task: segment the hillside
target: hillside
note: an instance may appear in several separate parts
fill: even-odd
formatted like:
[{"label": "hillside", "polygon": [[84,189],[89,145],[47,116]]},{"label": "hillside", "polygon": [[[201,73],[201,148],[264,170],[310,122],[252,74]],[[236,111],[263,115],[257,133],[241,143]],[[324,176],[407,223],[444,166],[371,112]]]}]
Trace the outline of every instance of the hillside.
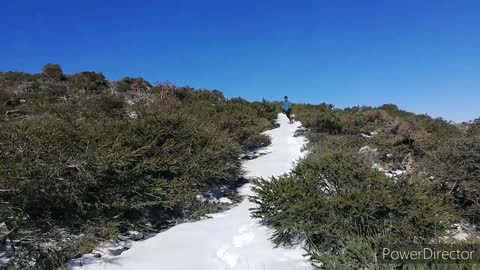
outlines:
[{"label": "hillside", "polygon": [[[69,261],[71,267],[79,267],[78,262],[94,267],[116,267],[116,259],[133,269],[167,263],[168,269],[187,269],[198,263],[200,269],[263,269],[267,265],[274,270],[291,266],[308,267],[299,250],[303,246],[314,267],[330,269],[391,269],[402,266],[397,264],[381,265],[376,259],[379,248],[389,243],[420,245],[427,243],[475,243],[479,240],[476,228],[480,221],[480,120],[459,124],[404,111],[393,105],[339,109],[329,104],[293,104],[296,124],[289,125],[280,111],[279,102],[249,102],[240,98],[226,99],[222,92],[176,86],[169,83],[152,84],[141,78],[127,78],[110,82],[102,73],[90,72],[64,74],[60,66],[48,64],[39,75],[16,72],[0,73],[0,225],[0,266],[9,269],[62,269]],[[123,248],[116,254],[103,255],[91,252],[106,243],[130,242],[145,239]],[[191,254],[198,249],[193,265],[179,256],[188,249]],[[149,261],[155,252],[165,252],[154,261]]]}]

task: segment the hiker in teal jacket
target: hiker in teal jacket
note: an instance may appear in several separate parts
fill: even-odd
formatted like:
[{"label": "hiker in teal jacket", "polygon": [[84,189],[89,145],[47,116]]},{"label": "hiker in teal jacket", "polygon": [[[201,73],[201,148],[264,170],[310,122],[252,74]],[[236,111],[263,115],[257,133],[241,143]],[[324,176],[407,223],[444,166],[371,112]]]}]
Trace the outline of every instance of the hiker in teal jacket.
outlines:
[{"label": "hiker in teal jacket", "polygon": [[287,118],[289,119],[289,123],[291,124],[293,123],[293,119],[291,117],[291,104],[288,100],[288,98],[289,97],[285,96],[282,108],[283,109],[283,113],[286,114]]}]

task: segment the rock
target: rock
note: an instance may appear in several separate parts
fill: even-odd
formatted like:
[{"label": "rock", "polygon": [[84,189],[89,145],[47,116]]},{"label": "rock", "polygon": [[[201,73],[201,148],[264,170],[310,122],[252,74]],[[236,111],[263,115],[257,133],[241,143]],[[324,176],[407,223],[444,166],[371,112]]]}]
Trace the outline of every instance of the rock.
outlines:
[{"label": "rock", "polygon": [[120,234],[117,236],[118,240],[123,241],[128,241],[130,240],[135,241],[142,240],[144,237],[143,233],[137,231],[131,230],[123,234]]},{"label": "rock", "polygon": [[257,155],[250,153],[246,153],[248,154],[243,154],[241,157],[241,159],[246,160],[251,160],[256,158],[259,156],[255,156]]},{"label": "rock", "polygon": [[[146,240],[153,237],[157,235],[156,233],[149,233],[145,235],[144,236],[144,240]],[[164,231],[166,229],[159,231],[160,232]]]},{"label": "rock", "polygon": [[362,146],[364,147],[360,148],[359,153],[362,154],[371,156],[376,157],[378,154],[378,149],[374,148],[372,148],[369,146]]},{"label": "rock", "polygon": [[12,243],[11,244],[10,240],[7,240],[3,242],[0,242],[0,269],[2,269],[9,263],[11,259],[15,254]]},{"label": "rock", "polygon": [[3,223],[0,223],[0,241],[5,241],[7,237],[10,232],[5,222],[1,222]]},{"label": "rock", "polygon": [[175,221],[175,223],[173,224],[177,225],[182,224],[188,221],[187,219],[183,218],[176,218]]},{"label": "rock", "polygon": [[265,152],[260,152],[255,151],[251,152],[247,152],[241,155],[240,156],[241,159],[246,160],[250,160],[255,159],[259,157],[268,154]]},{"label": "rock", "polygon": [[93,257],[97,258],[101,258],[102,257],[101,253],[97,252],[93,254]]},{"label": "rock", "polygon": [[128,231],[128,234],[130,238],[131,239],[135,241],[136,241],[140,240],[144,238],[143,233],[136,231]]},{"label": "rock", "polygon": [[128,248],[124,246],[119,246],[115,247],[112,247],[107,249],[108,254],[112,256],[117,256],[121,254],[125,251],[129,249],[130,248]]},{"label": "rock", "polygon": [[120,234],[117,236],[118,240],[123,241],[125,241],[130,240],[129,236],[124,235]]}]

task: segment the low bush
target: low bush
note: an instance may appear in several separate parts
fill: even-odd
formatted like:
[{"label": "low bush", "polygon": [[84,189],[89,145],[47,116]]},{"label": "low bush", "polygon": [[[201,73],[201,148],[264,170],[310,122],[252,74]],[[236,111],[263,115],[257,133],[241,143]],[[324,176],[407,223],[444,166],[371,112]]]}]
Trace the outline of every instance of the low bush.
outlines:
[{"label": "low bush", "polygon": [[425,166],[423,168],[428,174],[434,177],[432,181],[438,185],[438,192],[442,194],[450,194],[453,196],[455,205],[458,211],[462,214],[464,218],[476,224],[480,224],[480,138],[477,137],[473,138],[459,138],[446,141],[435,151],[430,154],[428,159],[424,162]]},{"label": "low bush", "polygon": [[93,95],[88,97],[80,98],[79,101],[79,108],[82,112],[85,117],[94,118],[111,117],[118,118],[122,118],[126,116],[124,108],[126,107],[125,100],[122,96],[111,94],[104,93],[104,94]]},{"label": "low bush", "polygon": [[434,119],[426,115],[418,115],[398,109],[395,105],[387,104],[377,108],[367,107],[354,107],[341,110],[335,109],[330,105],[323,104],[318,106],[304,105],[296,106],[295,113],[297,117],[309,131],[309,139],[315,141],[318,134],[323,133],[333,135],[347,135],[358,136],[368,134],[375,132],[375,136],[370,136],[370,144],[374,147],[378,149],[381,155],[392,154],[399,160],[410,154],[418,160],[422,159],[429,153],[435,150],[441,143],[441,142],[450,138],[458,138],[466,136],[457,126],[440,118]]},{"label": "low bush", "polygon": [[[198,192],[234,180],[239,171],[239,164],[236,157],[239,152],[234,143],[221,134],[195,126],[179,118],[158,118],[133,123],[105,122],[100,125],[87,122],[72,124],[58,120],[50,121],[40,121],[41,126],[24,124],[14,125],[2,130],[2,141],[9,141],[2,148],[1,167],[3,186],[16,192],[9,204],[24,210],[27,215],[43,222],[64,222],[75,221],[82,217],[113,216],[129,211],[136,205],[140,205],[152,198],[164,198],[166,204],[169,200],[180,199],[175,202],[171,201],[170,205],[180,207],[180,203],[186,201],[176,197],[173,183],[182,179]],[[164,189],[168,190],[171,197],[167,198]]]},{"label": "low bush", "polygon": [[131,91],[134,92],[148,92],[152,86],[149,82],[146,81],[142,78],[136,78],[126,77],[121,80],[115,83],[114,86],[115,91],[119,92],[123,92],[123,93]]},{"label": "low bush", "polygon": [[11,92],[4,88],[0,88],[0,118],[3,118],[7,110],[9,102],[14,95]]},{"label": "low bush", "polygon": [[63,71],[60,65],[56,64],[48,64],[44,66],[42,70],[43,75],[49,79],[55,80],[56,81],[60,81],[65,79],[65,77],[63,73]]},{"label": "low bush", "polygon": [[[305,126],[309,153],[290,174],[268,180],[261,179],[254,182],[257,195],[250,198],[258,205],[252,211],[252,215],[271,225],[274,229],[273,240],[276,244],[304,243],[313,263],[325,269],[409,269],[408,265],[382,265],[375,260],[382,245],[395,243],[402,245],[429,243],[442,240],[446,231],[463,217],[478,224],[479,210],[477,181],[480,177],[478,163],[479,143],[475,135],[475,123],[470,124],[464,133],[459,127],[442,119],[406,112],[391,104],[387,104],[377,108],[367,107],[336,109],[329,104],[316,105],[295,105],[294,110],[295,116]],[[380,167],[387,170],[404,169],[404,176],[387,177]],[[364,156],[359,154],[359,149],[364,146],[374,149],[375,155]]]},{"label": "low bush", "polygon": [[69,122],[62,120],[37,118],[34,123],[27,121],[4,126],[0,132],[0,186],[10,192],[0,194],[0,202],[10,210],[1,213],[0,220],[10,220],[13,213],[16,218],[15,229],[64,227],[82,231],[86,220],[96,220],[95,225],[99,226],[106,221],[121,222],[127,220],[132,223],[148,220],[153,224],[161,227],[177,218],[188,218],[203,205],[195,196],[211,189],[234,184],[240,173],[240,146],[221,131],[178,116],[162,115],[135,121],[85,121]]},{"label": "low bush", "polygon": [[258,205],[252,212],[254,216],[272,225],[275,230],[273,241],[278,244],[286,244],[298,241],[305,241],[309,253],[314,261],[322,263],[328,269],[357,269],[374,267],[376,263],[374,254],[383,243],[428,242],[440,235],[448,228],[454,215],[448,205],[446,197],[436,196],[432,187],[417,179],[401,178],[394,180],[373,169],[368,161],[355,153],[336,149],[320,155],[312,155],[300,162],[291,174],[269,180],[256,180],[255,185],[256,196],[251,198]]},{"label": "low bush", "polygon": [[85,93],[105,93],[109,87],[109,84],[105,77],[102,73],[88,72],[81,72],[68,77],[68,82],[71,88],[76,90],[80,90]]},{"label": "low bush", "polygon": [[[278,104],[269,102],[253,103],[240,99],[226,100],[221,92],[176,87],[170,84],[152,86],[142,78],[125,78],[119,82],[109,83],[102,74],[90,72],[66,75],[54,66],[46,68],[43,74],[0,73],[0,111],[5,108],[17,112],[0,117],[0,220],[5,221],[12,232],[9,237],[21,251],[12,263],[27,269],[32,258],[41,263],[34,266],[39,269],[53,268],[63,264],[65,259],[87,252],[99,241],[109,236],[92,233],[92,227],[97,231],[116,231],[108,229],[113,226],[118,230],[126,226],[142,227],[149,223],[157,229],[165,229],[177,220],[197,219],[216,208],[198,200],[197,195],[226,186],[237,186],[242,172],[239,156],[242,151],[255,149],[269,144],[270,138],[259,133],[272,127],[278,111]],[[54,251],[36,243],[42,242],[57,247]],[[32,242],[24,242],[20,239],[36,239]]]},{"label": "low bush", "polygon": [[476,118],[478,119],[475,119],[468,129],[467,133],[469,137],[480,137],[480,118]]}]

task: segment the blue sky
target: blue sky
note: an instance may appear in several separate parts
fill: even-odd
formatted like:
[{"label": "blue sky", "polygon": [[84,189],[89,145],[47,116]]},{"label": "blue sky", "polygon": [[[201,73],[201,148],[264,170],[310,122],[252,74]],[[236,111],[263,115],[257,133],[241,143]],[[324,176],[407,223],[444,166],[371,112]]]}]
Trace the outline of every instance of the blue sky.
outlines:
[{"label": "blue sky", "polygon": [[59,63],[67,74],[88,70],[102,72],[110,79],[119,79],[125,76],[140,76],[152,82],[170,81],[180,86],[222,90],[227,97],[241,96],[249,100],[279,100],[285,95],[291,96],[291,101],[313,103],[328,102],[338,107],[394,103],[404,109],[456,121],[469,120],[480,116],[480,0],[312,0],[308,1],[300,0],[215,0],[144,1],[105,0],[39,1],[15,0],[2,3],[0,11],[1,38],[0,43],[0,71],[14,70],[37,73],[45,63]]}]

